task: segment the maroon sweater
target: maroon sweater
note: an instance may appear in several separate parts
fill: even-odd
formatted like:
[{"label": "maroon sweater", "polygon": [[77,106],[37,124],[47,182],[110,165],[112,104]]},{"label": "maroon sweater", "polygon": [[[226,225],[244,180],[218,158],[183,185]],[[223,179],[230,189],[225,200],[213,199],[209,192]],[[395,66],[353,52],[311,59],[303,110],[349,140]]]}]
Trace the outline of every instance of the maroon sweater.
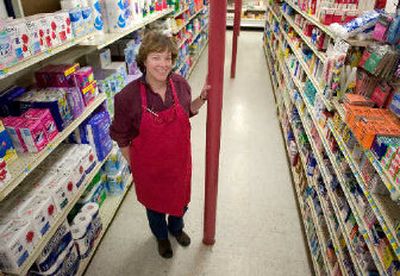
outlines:
[{"label": "maroon sweater", "polygon": [[[155,93],[146,82],[144,75],[143,77],[129,84],[119,93],[115,96],[114,101],[115,112],[110,131],[111,138],[117,142],[120,147],[125,147],[130,145],[131,140],[138,136],[142,114],[142,104],[140,90],[140,83],[145,84],[146,88],[147,101],[148,107],[154,112],[159,112],[170,108],[174,102],[172,91],[170,85],[168,84],[164,103],[159,94]],[[191,89],[187,81],[178,74],[172,73],[169,78],[171,78],[174,84],[180,103],[189,116],[193,116],[190,110],[191,100]]]}]

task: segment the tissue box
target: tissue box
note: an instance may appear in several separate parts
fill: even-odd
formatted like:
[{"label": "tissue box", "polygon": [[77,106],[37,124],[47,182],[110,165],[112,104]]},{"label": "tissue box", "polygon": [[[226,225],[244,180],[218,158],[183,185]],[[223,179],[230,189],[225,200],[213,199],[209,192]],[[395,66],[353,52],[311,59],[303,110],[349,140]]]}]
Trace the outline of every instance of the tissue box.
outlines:
[{"label": "tissue box", "polygon": [[19,268],[23,265],[32,252],[33,248],[36,246],[39,236],[33,226],[31,222],[29,222],[18,220],[13,220],[4,225],[0,225],[0,271],[8,273],[17,273]]},{"label": "tissue box", "polygon": [[48,142],[52,141],[58,134],[58,131],[56,125],[52,116],[51,115],[50,111],[47,109],[30,109],[25,113],[23,115],[24,117],[31,120],[35,120],[39,121],[43,124],[45,132],[45,135]]},{"label": "tissue box", "polygon": [[12,40],[13,34],[5,30],[0,30],[0,47],[1,51],[0,60],[0,70],[2,70],[16,64],[17,60],[16,51],[15,53],[13,42],[13,38]]},{"label": "tissue box", "polygon": [[35,120],[31,120],[27,119],[22,122],[20,126],[20,131],[25,144],[29,152],[35,152],[33,153],[39,152],[43,149],[45,148],[48,143],[48,141],[46,137],[46,131],[44,126],[41,121]]},{"label": "tissue box", "polygon": [[7,163],[9,163],[17,158],[17,154],[15,149],[12,143],[12,141],[10,137],[2,124],[0,126],[0,158],[4,159]]},{"label": "tissue box", "polygon": [[27,148],[25,143],[22,137],[22,135],[20,131],[20,126],[24,123],[24,119],[20,117],[7,117],[3,119],[3,121],[5,128],[10,136],[13,144],[15,148],[18,152],[23,153],[27,151]]}]

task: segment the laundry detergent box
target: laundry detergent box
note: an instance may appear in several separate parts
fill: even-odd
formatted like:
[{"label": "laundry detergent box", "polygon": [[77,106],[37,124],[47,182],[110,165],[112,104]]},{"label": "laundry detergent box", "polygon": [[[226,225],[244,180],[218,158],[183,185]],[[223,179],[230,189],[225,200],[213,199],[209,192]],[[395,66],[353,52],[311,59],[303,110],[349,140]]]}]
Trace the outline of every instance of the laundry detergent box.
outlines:
[{"label": "laundry detergent box", "polygon": [[4,224],[0,223],[0,271],[7,273],[18,273],[18,271],[26,262],[32,253],[34,248],[37,244],[39,237],[31,222],[20,220],[11,220]]},{"label": "laundry detergent box", "polygon": [[13,42],[13,34],[10,34],[10,32],[6,30],[5,26],[0,26],[0,70],[10,67],[16,64],[17,60],[16,51],[15,53]]},{"label": "laundry detergent box", "polygon": [[48,140],[47,140],[45,127],[41,121],[29,119],[25,120],[21,123],[20,128],[21,135],[27,148],[29,152],[33,152],[34,153],[39,152],[45,148],[48,143]]},{"label": "laundry detergent box", "polygon": [[41,122],[43,124],[47,141],[50,142],[58,135],[58,131],[54,120],[49,110],[50,109],[36,109],[32,108],[23,114],[23,118],[24,117],[31,120],[37,120]]},{"label": "laundry detergent box", "polygon": [[25,19],[19,19],[15,20],[12,20],[6,21],[7,26],[6,29],[12,40],[13,44],[13,48],[15,52],[18,61],[20,61],[30,56],[31,56],[30,47],[30,39],[29,32],[27,28]]},{"label": "laundry detergent box", "polygon": [[19,153],[23,153],[27,151],[27,148],[22,136],[20,129],[20,127],[23,123],[24,122],[24,118],[20,117],[14,117],[11,116],[3,118],[3,121],[5,128],[10,136],[10,137],[15,148]]}]

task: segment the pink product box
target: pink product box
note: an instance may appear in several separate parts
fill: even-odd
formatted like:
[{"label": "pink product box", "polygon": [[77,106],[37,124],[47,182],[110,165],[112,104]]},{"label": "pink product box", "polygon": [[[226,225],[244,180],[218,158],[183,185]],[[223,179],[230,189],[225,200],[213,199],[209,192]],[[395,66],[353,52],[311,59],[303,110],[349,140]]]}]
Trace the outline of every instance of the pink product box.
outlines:
[{"label": "pink product box", "polygon": [[95,98],[97,94],[97,85],[96,81],[94,81],[87,86],[81,89],[81,94],[82,92],[84,102],[87,107]]},{"label": "pink product box", "polygon": [[6,129],[11,138],[13,144],[15,148],[18,152],[23,153],[27,151],[27,147],[25,143],[20,130],[20,126],[23,124],[24,120],[22,117],[10,117],[3,118],[3,122]]},{"label": "pink product box", "polygon": [[40,121],[43,125],[45,130],[46,139],[47,139],[49,143],[51,141],[57,136],[58,132],[56,124],[52,116],[50,111],[47,109],[30,109],[25,113],[23,114],[23,118],[24,117],[31,120],[36,120]]},{"label": "pink product box", "polygon": [[39,152],[44,148],[45,148],[48,142],[46,136],[46,131],[44,126],[41,121],[35,120],[31,120],[27,119],[21,124],[20,129],[22,137],[26,145],[29,152]]},{"label": "pink product box", "polygon": [[26,25],[30,39],[29,46],[32,55],[35,55],[45,50],[44,44],[41,40],[39,32],[40,28],[40,18],[30,17],[26,19]]},{"label": "pink product box", "polygon": [[17,20],[10,20],[6,22],[7,26],[6,26],[5,30],[9,35],[12,41],[13,45],[13,49],[17,58],[19,61],[31,56],[30,47],[30,39],[28,30],[26,24],[25,20],[21,19]]},{"label": "pink product box", "polygon": [[86,87],[94,81],[94,79],[93,68],[89,66],[85,66],[87,67],[83,67],[77,70],[74,74],[78,87],[82,89]]},{"label": "pink product box", "polygon": [[71,26],[71,23],[68,12],[58,12],[54,14],[54,22],[56,27],[55,31],[57,36],[60,43],[64,43],[72,39],[73,37]]}]

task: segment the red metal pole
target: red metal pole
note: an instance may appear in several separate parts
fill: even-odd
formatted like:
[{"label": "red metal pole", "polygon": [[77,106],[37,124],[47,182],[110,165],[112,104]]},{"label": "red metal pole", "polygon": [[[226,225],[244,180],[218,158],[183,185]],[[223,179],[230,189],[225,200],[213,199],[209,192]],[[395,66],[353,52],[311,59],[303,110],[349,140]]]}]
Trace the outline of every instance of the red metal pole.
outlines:
[{"label": "red metal pole", "polygon": [[242,0],[235,0],[234,24],[233,28],[232,47],[231,68],[231,78],[235,78],[236,69],[237,49],[238,38],[240,30],[241,13],[242,9]]},{"label": "red metal pole", "polygon": [[205,194],[204,219],[204,224],[203,243],[207,245],[212,245],[215,243],[216,221],[216,216],[218,185],[219,162],[220,142],[221,120],[223,92],[225,49],[226,15],[226,0],[210,0],[210,7],[209,39],[208,58],[208,82],[211,87],[211,91],[209,91],[207,110],[206,156]]}]

